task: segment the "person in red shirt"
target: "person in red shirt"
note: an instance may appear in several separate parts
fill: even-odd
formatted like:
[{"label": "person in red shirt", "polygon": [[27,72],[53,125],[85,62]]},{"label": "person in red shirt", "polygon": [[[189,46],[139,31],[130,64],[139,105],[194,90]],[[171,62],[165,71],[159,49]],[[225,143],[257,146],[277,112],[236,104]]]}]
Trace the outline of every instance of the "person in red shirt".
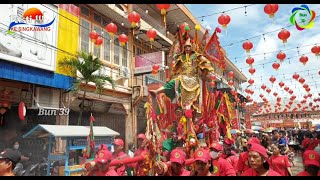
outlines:
[{"label": "person in red shirt", "polygon": [[190,171],[189,171],[184,168],[184,164],[186,159],[186,154],[182,149],[179,148],[173,149],[170,154],[170,161],[168,162],[163,162],[159,161],[155,163],[155,169],[156,173],[160,176],[190,176]]},{"label": "person in red shirt", "polygon": [[[129,157],[129,155],[127,155],[127,154],[123,152],[124,142],[122,139],[115,139],[113,143],[114,145],[114,152],[112,154],[112,158],[111,160],[117,159],[121,159]],[[120,175],[118,176],[124,176],[126,171],[126,167],[127,166],[119,164],[121,165],[116,166],[115,168],[116,172]]]},{"label": "person in red shirt", "polygon": [[248,139],[247,146],[247,151],[245,152],[240,153],[238,162],[237,167],[238,171],[237,172],[237,176],[239,176],[245,171],[250,168],[248,160],[248,154],[252,144],[254,143],[259,144],[260,144],[260,140],[259,139],[255,137],[252,137]]},{"label": "person in red shirt", "polygon": [[[140,133],[137,137],[137,144],[138,148],[134,153],[134,157],[136,157],[144,153],[146,154],[147,153],[146,144],[148,140],[147,139],[145,135],[146,134]],[[134,171],[133,175],[136,176],[147,176],[147,172],[144,171],[145,168],[143,167],[145,166],[144,161],[139,161],[133,165],[134,169]]]},{"label": "person in red shirt", "polygon": [[280,174],[276,172],[269,167],[268,156],[265,148],[259,144],[253,143],[249,152],[248,157],[250,168],[244,172],[241,176],[280,176]]},{"label": "person in red shirt", "polygon": [[291,164],[290,163],[287,155],[281,155],[279,147],[275,144],[272,144],[271,146],[272,148],[273,154],[274,155],[270,156],[270,165],[273,170],[277,172],[282,176],[292,176],[291,168]]},{"label": "person in red shirt", "polygon": [[234,141],[226,137],[225,136],[223,143],[223,155],[222,153],[221,157],[227,160],[232,166],[236,172],[238,171],[237,168],[239,158],[233,150],[232,152],[232,146],[234,143]]},{"label": "person in red shirt", "polygon": [[210,155],[209,151],[206,149],[201,149],[203,148],[196,150],[194,154],[194,169],[191,173],[191,176],[212,176],[211,172],[209,171],[210,163],[211,158]]},{"label": "person in red shirt", "polygon": [[95,159],[94,161],[89,163],[89,166],[91,167],[87,167],[84,172],[83,176],[119,176],[117,172],[113,169],[115,168],[110,168],[109,165],[110,162],[112,157],[112,153],[105,149],[101,149],[97,154]]},{"label": "person in red shirt", "polygon": [[213,142],[210,146],[209,153],[210,151],[210,156],[212,160],[210,168],[210,170],[214,177],[215,176],[236,176],[236,173],[234,169],[230,163],[226,160],[221,157],[222,152],[223,148],[218,142]]},{"label": "person in red shirt", "polygon": [[301,172],[296,175],[299,176],[320,176],[320,172],[319,170],[320,162],[319,164],[320,158],[320,157],[318,153],[316,151],[312,150],[306,150],[303,155],[303,157],[304,171]]}]

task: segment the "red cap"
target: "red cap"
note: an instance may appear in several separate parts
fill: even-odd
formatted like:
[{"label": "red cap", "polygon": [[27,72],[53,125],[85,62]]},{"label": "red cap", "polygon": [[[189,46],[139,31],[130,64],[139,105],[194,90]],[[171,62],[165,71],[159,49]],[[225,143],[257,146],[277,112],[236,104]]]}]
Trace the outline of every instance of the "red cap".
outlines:
[{"label": "red cap", "polygon": [[223,142],[228,145],[231,145],[235,142],[233,140],[228,138],[229,137],[225,137]]},{"label": "red cap", "polygon": [[223,150],[223,146],[217,142],[214,142],[210,145],[210,149],[213,149],[217,151],[222,151]]},{"label": "red cap", "polygon": [[170,154],[170,162],[174,162],[178,163],[182,165],[185,162],[186,156],[185,152],[180,149],[174,149]]},{"label": "red cap", "polygon": [[314,165],[318,167],[320,166],[319,162],[320,158],[318,153],[316,151],[312,150],[306,150],[303,155],[304,165],[306,166],[310,165]]},{"label": "red cap", "polygon": [[250,152],[253,151],[257,152],[262,155],[267,159],[268,159],[268,156],[265,148],[259,144],[253,143],[251,147]]},{"label": "red cap", "polygon": [[141,133],[139,135],[138,133],[137,139],[146,139],[146,138],[145,134]]},{"label": "red cap", "polygon": [[124,146],[124,143],[122,139],[115,139],[113,143],[115,145],[120,146]]},{"label": "red cap", "polygon": [[259,139],[255,137],[251,137],[250,139],[249,137],[247,144],[252,144],[253,143],[260,144],[260,140]]},{"label": "red cap", "polygon": [[111,151],[110,153],[108,150],[101,150],[101,152],[100,150],[96,156],[95,160],[94,161],[96,162],[105,163],[109,161],[112,157]]},{"label": "red cap", "polygon": [[207,163],[211,158],[209,151],[204,149],[198,149],[194,154],[194,160],[197,161],[197,160],[201,161],[205,163]]}]

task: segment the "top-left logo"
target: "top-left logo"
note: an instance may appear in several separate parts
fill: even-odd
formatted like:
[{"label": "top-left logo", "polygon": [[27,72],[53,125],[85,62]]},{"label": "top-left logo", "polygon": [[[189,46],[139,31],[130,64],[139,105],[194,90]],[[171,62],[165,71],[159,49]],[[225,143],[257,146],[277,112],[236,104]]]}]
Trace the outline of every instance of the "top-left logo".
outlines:
[{"label": "top-left logo", "polygon": [[26,10],[22,16],[22,18],[17,16],[12,18],[7,33],[10,34],[14,34],[15,32],[32,31],[51,31],[50,27],[53,23],[55,21],[55,17],[50,21],[46,15],[46,11],[42,11],[37,8],[30,8]]}]

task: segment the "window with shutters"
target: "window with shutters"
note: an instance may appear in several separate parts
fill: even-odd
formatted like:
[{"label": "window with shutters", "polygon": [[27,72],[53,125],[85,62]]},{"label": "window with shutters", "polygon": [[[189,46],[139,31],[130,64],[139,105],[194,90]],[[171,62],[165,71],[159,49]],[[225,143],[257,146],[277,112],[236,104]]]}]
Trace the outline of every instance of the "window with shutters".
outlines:
[{"label": "window with shutters", "polygon": [[119,58],[120,54],[120,46],[119,41],[116,37],[114,40],[114,62],[112,63],[119,65],[120,61],[120,56]]},{"label": "window with shutters", "polygon": [[82,18],[81,19],[81,24],[80,22],[81,26],[80,30],[81,38],[81,42],[80,47],[81,45],[81,51],[88,52],[89,52],[90,44],[89,46],[90,40],[89,36],[90,30],[89,32],[90,28],[90,22]]},{"label": "window with shutters", "polygon": [[[98,46],[94,45],[94,55],[99,58],[101,58],[101,46]],[[102,31],[102,28],[98,26],[94,25],[93,31],[94,29],[101,37],[102,33],[101,35]],[[104,38],[103,40],[105,40]]]},{"label": "window with shutters", "polygon": [[122,66],[128,67],[128,56],[127,58],[128,54],[128,44],[126,44],[122,50]]}]

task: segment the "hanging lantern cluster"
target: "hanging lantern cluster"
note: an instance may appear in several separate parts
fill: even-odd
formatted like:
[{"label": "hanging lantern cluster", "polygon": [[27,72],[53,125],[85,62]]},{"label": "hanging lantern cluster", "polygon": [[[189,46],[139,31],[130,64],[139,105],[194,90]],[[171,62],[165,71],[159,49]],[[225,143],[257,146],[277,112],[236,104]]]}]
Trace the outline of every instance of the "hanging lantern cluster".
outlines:
[{"label": "hanging lantern cluster", "polygon": [[131,27],[134,28],[138,25],[136,24],[140,22],[140,15],[134,11],[128,14],[128,20],[131,24]]},{"label": "hanging lantern cluster", "polygon": [[230,16],[225,13],[223,13],[223,14],[219,16],[218,21],[218,22],[222,27],[222,28],[226,29],[228,24],[229,24],[231,20]]},{"label": "hanging lantern cluster", "polygon": [[278,10],[279,8],[278,4],[267,4],[266,6],[265,4],[264,11],[265,13],[269,15],[270,18],[273,18],[275,14]]},{"label": "hanging lantern cluster", "polygon": [[103,42],[102,36],[101,38],[98,33],[96,31],[92,31],[89,33],[89,37],[91,40],[95,45],[100,46]]}]

